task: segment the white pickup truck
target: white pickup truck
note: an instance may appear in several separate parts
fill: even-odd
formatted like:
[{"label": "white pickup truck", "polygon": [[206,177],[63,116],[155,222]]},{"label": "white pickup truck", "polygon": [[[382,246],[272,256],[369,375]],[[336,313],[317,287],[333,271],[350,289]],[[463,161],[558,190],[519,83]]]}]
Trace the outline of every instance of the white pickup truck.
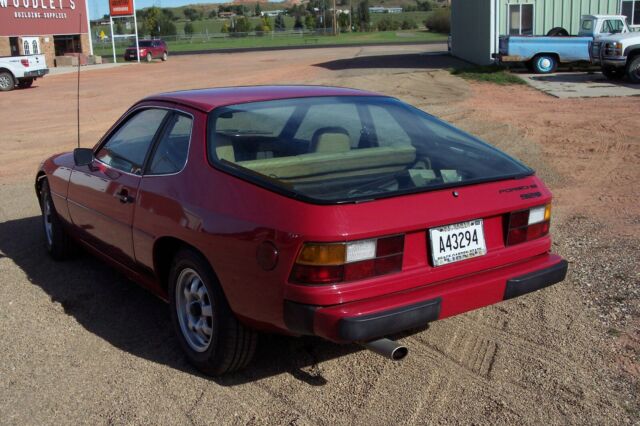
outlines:
[{"label": "white pickup truck", "polygon": [[611,35],[603,37],[593,42],[590,51],[592,62],[596,64],[600,64],[604,75],[609,79],[617,79],[621,78],[626,74],[630,82],[640,84],[640,32],[631,32],[631,33]]},{"label": "white pickup truck", "polygon": [[47,67],[44,55],[30,55],[26,56],[16,56],[0,57],[0,91],[8,91],[12,90],[16,87],[27,88],[31,86],[34,80],[47,74],[49,71]]}]

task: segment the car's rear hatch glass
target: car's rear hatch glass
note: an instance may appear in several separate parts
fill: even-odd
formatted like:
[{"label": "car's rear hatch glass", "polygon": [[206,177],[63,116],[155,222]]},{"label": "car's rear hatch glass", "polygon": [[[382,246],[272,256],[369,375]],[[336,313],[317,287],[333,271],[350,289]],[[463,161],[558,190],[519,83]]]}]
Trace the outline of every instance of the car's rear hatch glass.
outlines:
[{"label": "car's rear hatch glass", "polygon": [[372,96],[346,96],[342,97],[311,97],[239,104],[217,108],[210,115],[208,126],[208,153],[210,161],[218,167],[242,178],[290,196],[318,203],[336,203],[353,202],[531,175],[532,170],[491,146],[419,110],[392,98]]}]

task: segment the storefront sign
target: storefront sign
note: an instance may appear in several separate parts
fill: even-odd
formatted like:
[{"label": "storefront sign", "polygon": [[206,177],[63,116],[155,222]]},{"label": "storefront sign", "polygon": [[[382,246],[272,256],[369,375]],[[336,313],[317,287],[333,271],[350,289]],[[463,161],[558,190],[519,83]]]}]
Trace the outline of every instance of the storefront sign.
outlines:
[{"label": "storefront sign", "polygon": [[116,16],[129,16],[134,14],[133,0],[109,0],[110,10],[111,17]]},{"label": "storefront sign", "polygon": [[75,34],[88,32],[85,0],[0,0],[0,36],[31,36],[57,34]]}]

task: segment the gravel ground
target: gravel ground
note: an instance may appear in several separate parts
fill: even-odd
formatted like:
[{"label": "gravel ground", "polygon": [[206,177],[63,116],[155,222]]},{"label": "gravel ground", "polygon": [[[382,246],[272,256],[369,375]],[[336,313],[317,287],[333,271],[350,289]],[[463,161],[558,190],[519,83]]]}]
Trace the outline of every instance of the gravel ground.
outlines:
[{"label": "gravel ground", "polygon": [[425,54],[426,46],[300,50],[293,55],[277,52],[172,58],[168,63],[124,67],[83,74],[82,146],[90,146],[134,100],[153,92],[183,88],[239,84],[304,82],[358,87],[395,95],[478,135],[535,167],[555,193],[553,224],[554,248],[571,262],[568,280],[546,290],[435,323],[425,332],[399,337],[411,349],[408,359],[395,364],[354,346],[340,346],[312,338],[262,337],[255,363],[243,372],[216,380],[201,376],[186,363],[173,336],[166,306],[87,254],[65,264],[50,261],[43,252],[37,203],[32,191],[32,174],[42,157],[74,147],[74,105],[62,101],[73,95],[73,76],[48,76],[32,89],[1,94],[0,107],[13,113],[0,117],[0,200],[0,311],[0,417],[3,424],[50,424],[54,423],[129,424],[425,424],[640,424],[638,258],[640,214],[634,184],[639,179],[640,123],[631,117],[640,105],[640,99],[555,100],[526,87],[502,87],[464,82],[441,69],[452,66],[450,59]]}]

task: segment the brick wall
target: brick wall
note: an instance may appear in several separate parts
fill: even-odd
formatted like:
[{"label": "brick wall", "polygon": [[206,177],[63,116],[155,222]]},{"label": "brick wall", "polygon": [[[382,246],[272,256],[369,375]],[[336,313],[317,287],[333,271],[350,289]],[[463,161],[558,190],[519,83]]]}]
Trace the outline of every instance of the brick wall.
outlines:
[{"label": "brick wall", "polygon": [[10,56],[11,54],[10,48],[9,37],[0,37],[0,57],[5,56]]},{"label": "brick wall", "polygon": [[55,55],[55,50],[53,36],[43,36],[39,37],[40,43],[41,53],[45,55],[46,64],[48,68],[53,68],[55,65],[54,61]]}]

